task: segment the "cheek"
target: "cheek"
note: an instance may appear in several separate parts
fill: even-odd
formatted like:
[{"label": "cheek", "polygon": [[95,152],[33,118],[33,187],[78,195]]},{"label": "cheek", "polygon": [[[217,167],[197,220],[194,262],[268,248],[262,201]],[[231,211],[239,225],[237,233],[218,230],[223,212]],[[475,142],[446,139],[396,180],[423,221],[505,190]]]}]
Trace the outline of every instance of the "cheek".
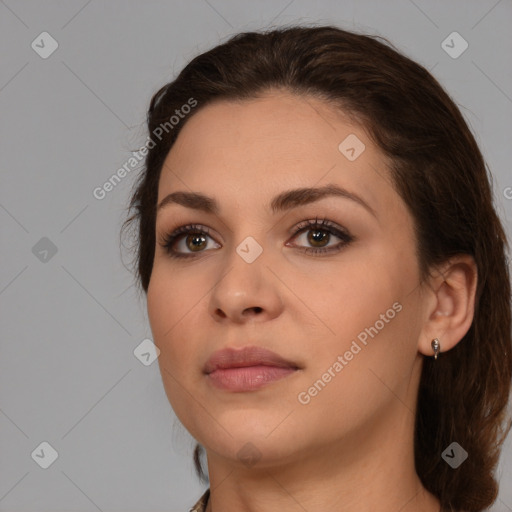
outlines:
[{"label": "cheek", "polygon": [[[397,270],[393,264],[386,263],[386,258],[381,259],[381,251],[347,251],[337,264],[316,264],[314,272],[304,270],[298,276],[295,268],[290,270],[290,274],[286,276],[287,269],[283,269],[284,281],[293,283],[293,292],[299,300],[294,301],[304,323],[304,318],[310,318],[312,323],[318,326],[317,335],[325,339],[333,348],[340,349],[347,345],[362,330],[373,325],[379,319],[379,315],[386,312],[401,297],[401,288]],[[407,269],[402,269],[402,274],[406,273]]]},{"label": "cheek", "polygon": [[167,271],[164,275],[159,267],[153,273],[147,293],[147,303],[148,317],[155,345],[159,348],[160,352],[158,362],[165,392],[174,411],[190,430],[193,426],[188,424],[191,406],[190,401],[190,394],[196,387],[198,382],[202,377],[201,370],[198,360],[201,348],[194,343],[197,338],[197,326],[201,324],[200,315],[204,313],[205,302],[200,300],[202,295],[198,293],[199,287],[190,286],[190,279],[187,280],[187,287],[178,279],[170,278]]},{"label": "cheek", "polygon": [[295,279],[297,297],[308,297],[304,302],[317,315],[317,319],[308,313],[318,326],[316,341],[307,347],[309,363],[304,391],[318,382],[317,390],[311,389],[318,403],[335,405],[343,395],[343,400],[353,404],[354,409],[365,409],[372,403],[386,398],[386,386],[380,381],[379,377],[392,388],[396,387],[411,368],[416,354],[416,344],[419,332],[417,296],[411,289],[418,278],[413,258],[390,258],[397,251],[385,246],[375,246],[371,251],[347,253],[338,271],[333,271],[332,265],[323,272],[319,266],[314,276],[306,276],[302,279]]},{"label": "cheek", "polygon": [[161,338],[176,330],[178,323],[182,324],[182,320],[186,322],[189,313],[199,306],[201,299],[205,294],[205,283],[202,283],[198,272],[188,271],[177,271],[172,269],[171,265],[159,258],[155,263],[147,293],[147,305],[149,318],[154,335]]},{"label": "cheek", "polygon": [[186,278],[175,277],[162,271],[162,265],[154,269],[148,289],[147,296],[147,303],[148,317],[155,344],[160,350],[159,360],[174,371],[187,366],[187,362],[193,357],[195,348],[192,341],[198,336],[194,331],[201,324],[197,316],[205,306],[205,301],[200,299],[204,294],[203,288],[197,285],[190,276]]},{"label": "cheek", "polygon": [[[397,305],[392,313],[385,307],[365,311],[367,320],[350,321],[350,328],[340,321],[335,326],[339,335],[314,354],[294,399],[301,414],[297,416],[303,419],[313,431],[323,431],[327,437],[337,438],[342,430],[360,429],[364,425],[378,424],[380,418],[392,410],[400,412],[409,401],[407,395],[411,388],[411,371],[416,355],[414,339],[419,334],[410,329],[414,324],[414,308],[408,302]],[[379,320],[382,312],[388,321]]]}]

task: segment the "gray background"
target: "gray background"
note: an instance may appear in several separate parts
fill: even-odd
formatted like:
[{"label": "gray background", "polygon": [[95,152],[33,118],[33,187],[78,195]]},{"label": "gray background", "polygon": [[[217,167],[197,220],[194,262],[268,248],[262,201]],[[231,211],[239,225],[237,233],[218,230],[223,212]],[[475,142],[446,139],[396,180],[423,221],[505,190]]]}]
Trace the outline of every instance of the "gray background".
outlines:
[{"label": "gray background", "polygon": [[[0,40],[2,60],[0,68],[1,226],[0,308],[2,315],[0,374],[0,511],[186,511],[204,490],[194,474],[191,458],[193,441],[176,419],[163,390],[157,363],[145,366],[133,354],[139,343],[151,336],[143,297],[138,297],[126,266],[131,258],[119,249],[119,233],[136,171],[132,172],[101,201],[91,192],[111,177],[145,141],[145,112],[152,94],[194,56],[236,32],[298,22],[325,23],[385,36],[400,49],[432,71],[458,103],[475,134],[494,176],[496,205],[510,236],[512,207],[511,143],[512,81],[511,0],[465,1],[329,1],[279,0],[254,2],[229,0],[165,1],[26,1],[0,0]],[[509,435],[500,465],[501,493],[493,511],[512,511],[512,441]],[[455,60],[440,45],[452,31],[458,31],[470,46]],[[31,455],[46,440],[59,454],[49,469],[42,469]],[[35,40],[48,51],[50,41],[37,37],[46,30],[58,43],[57,51],[44,60],[30,45]]]}]

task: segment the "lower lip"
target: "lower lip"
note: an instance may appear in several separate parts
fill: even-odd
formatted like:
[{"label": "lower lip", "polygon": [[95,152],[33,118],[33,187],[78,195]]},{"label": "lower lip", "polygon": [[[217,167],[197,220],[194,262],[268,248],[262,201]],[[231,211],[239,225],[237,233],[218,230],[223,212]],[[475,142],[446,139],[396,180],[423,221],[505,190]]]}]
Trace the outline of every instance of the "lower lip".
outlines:
[{"label": "lower lip", "polygon": [[293,367],[278,367],[260,365],[256,366],[222,369],[218,369],[207,375],[214,386],[224,390],[235,391],[249,391],[258,389],[272,382],[282,379],[296,371]]}]

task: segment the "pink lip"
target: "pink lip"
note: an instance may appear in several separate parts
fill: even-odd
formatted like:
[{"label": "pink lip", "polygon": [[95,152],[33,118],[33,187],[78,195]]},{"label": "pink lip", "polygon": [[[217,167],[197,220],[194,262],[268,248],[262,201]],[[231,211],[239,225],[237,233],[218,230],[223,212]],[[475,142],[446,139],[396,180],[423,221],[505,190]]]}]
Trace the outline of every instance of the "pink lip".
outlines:
[{"label": "pink lip", "polygon": [[215,352],[208,360],[203,370],[213,385],[221,389],[233,391],[247,391],[259,389],[269,383],[283,378],[293,373],[299,368],[295,363],[286,360],[277,354],[261,347],[251,346],[236,350],[229,348]]}]

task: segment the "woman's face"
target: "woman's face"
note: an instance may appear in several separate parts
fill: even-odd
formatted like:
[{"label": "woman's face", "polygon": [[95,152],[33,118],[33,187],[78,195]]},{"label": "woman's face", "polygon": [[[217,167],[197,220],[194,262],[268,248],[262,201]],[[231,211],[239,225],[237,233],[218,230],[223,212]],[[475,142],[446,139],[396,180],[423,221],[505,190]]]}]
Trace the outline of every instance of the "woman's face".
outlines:
[{"label": "woman's face", "polygon": [[[343,116],[318,99],[275,91],[260,98],[241,102],[220,102],[201,109],[188,120],[164,164],[159,185],[158,204],[171,193],[183,193],[158,209],[156,224],[156,252],[147,297],[148,315],[155,343],[160,350],[159,362],[166,393],[176,414],[192,435],[207,448],[208,455],[240,464],[274,465],[324,451],[378,443],[405,424],[411,427],[422,358],[418,351],[425,311],[420,285],[412,218],[390,181],[384,158],[362,128],[348,122]],[[216,375],[203,373],[205,365],[214,352],[227,348],[240,349],[247,346],[264,347],[292,363],[295,369],[218,370]],[[181,233],[166,251],[165,238],[179,227],[193,224],[192,234]],[[218,210],[208,213],[203,202],[186,195],[194,193],[208,197]],[[264,378],[280,377],[261,386]],[[343,192],[326,193],[328,186]]]}]

